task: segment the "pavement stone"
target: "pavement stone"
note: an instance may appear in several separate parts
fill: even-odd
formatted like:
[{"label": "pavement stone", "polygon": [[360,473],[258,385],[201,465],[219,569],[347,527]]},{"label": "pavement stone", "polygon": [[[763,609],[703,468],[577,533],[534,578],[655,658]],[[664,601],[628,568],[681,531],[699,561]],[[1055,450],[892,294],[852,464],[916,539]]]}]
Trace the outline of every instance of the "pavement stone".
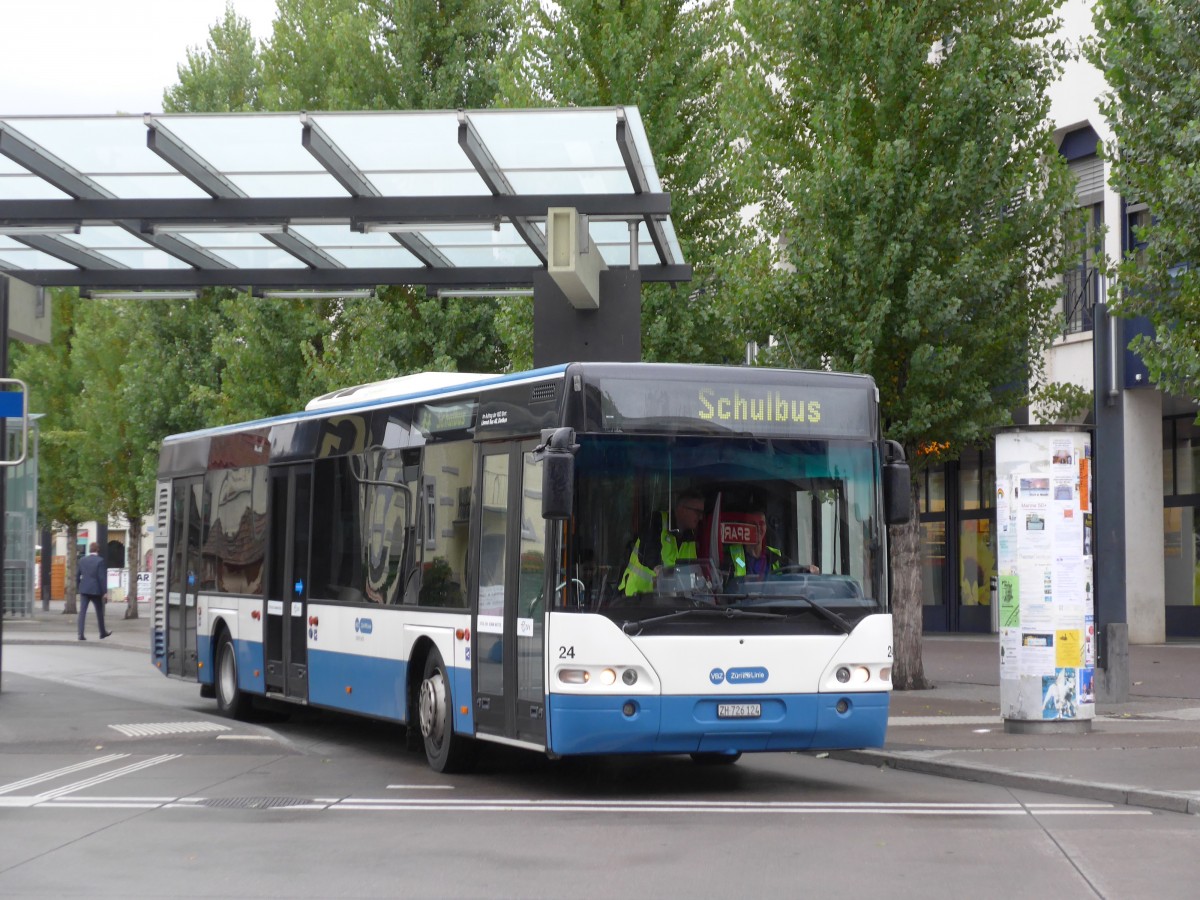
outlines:
[{"label": "pavement stone", "polygon": [[[923,670],[935,687],[922,691],[899,691],[892,693],[888,733],[883,749],[829,752],[830,757],[859,763],[1118,804],[1200,815],[1200,642],[1130,645],[1130,700],[1117,704],[1098,703],[1090,732],[1075,734],[1009,734],[1000,715],[999,655],[995,635],[926,635],[923,642]],[[36,609],[32,616],[3,618],[3,643],[76,643],[76,619],[62,613],[63,602],[51,602],[49,610]],[[124,619],[125,604],[111,603],[106,611],[106,625],[113,633],[102,645],[125,651],[149,654],[150,604],[141,602],[137,619]],[[85,630],[90,641],[99,641],[93,613]]]}]

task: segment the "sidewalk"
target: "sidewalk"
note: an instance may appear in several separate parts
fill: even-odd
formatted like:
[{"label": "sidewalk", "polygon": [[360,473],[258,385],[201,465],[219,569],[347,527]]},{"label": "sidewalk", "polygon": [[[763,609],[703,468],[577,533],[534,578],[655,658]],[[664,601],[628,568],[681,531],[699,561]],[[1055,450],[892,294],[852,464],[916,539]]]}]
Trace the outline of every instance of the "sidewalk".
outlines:
[{"label": "sidewalk", "polygon": [[[998,646],[993,635],[939,635],[924,637],[924,671],[934,690],[893,693],[886,745],[882,750],[840,751],[829,755],[839,759],[1003,786],[1161,810],[1200,814],[1200,642],[1130,646],[1130,701],[1122,704],[1098,704],[1090,734],[1006,734],[1000,712]],[[31,617],[3,619],[4,644],[75,643],[76,617],[63,615],[61,600],[44,613],[39,606]],[[149,655],[150,604],[140,603],[138,619],[124,620],[124,604],[109,603],[105,623],[114,635],[100,643],[93,612],[89,616],[86,633],[90,642]]]},{"label": "sidewalk", "polygon": [[1000,713],[999,658],[995,635],[936,635],[923,638],[924,674],[936,686],[933,690],[893,692],[886,746],[881,750],[835,752],[830,755],[840,759],[1009,787],[1055,793],[1086,799],[1200,815],[1200,642],[1130,646],[1130,700],[1119,704],[1098,703],[1090,734],[1007,734]]},{"label": "sidewalk", "polygon": [[[63,613],[65,602],[51,600],[49,611],[42,611],[40,601],[35,601],[33,616],[5,616],[3,620],[3,644],[73,643],[77,642],[77,615],[67,615]],[[104,640],[100,640],[95,611],[89,607],[85,631],[88,642],[144,653],[149,660],[151,603],[139,602],[138,619],[125,620],[126,602],[108,602],[105,613],[105,626],[113,634]]]}]

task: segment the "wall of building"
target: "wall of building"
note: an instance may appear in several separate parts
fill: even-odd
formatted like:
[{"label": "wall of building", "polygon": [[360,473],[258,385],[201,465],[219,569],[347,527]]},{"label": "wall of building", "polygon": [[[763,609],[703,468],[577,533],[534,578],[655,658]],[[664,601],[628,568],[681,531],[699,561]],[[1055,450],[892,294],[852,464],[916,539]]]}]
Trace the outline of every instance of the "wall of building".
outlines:
[{"label": "wall of building", "polygon": [[1160,643],[1166,639],[1163,516],[1162,423],[1162,395],[1155,389],[1124,391],[1125,513],[1126,606],[1130,643]]}]

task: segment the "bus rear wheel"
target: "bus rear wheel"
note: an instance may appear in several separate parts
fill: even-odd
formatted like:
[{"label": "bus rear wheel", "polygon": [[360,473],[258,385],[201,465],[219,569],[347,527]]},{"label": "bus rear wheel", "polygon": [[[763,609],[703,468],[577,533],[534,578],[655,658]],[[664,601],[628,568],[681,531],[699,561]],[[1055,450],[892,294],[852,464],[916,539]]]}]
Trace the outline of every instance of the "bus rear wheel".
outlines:
[{"label": "bus rear wheel", "polygon": [[251,709],[251,699],[239,689],[238,682],[236,651],[228,632],[222,631],[217,645],[214,678],[215,682],[214,686],[218,709],[221,715],[236,719],[246,719]]},{"label": "bus rear wheel", "polygon": [[454,733],[453,726],[453,700],[449,675],[439,651],[435,648],[430,651],[426,661],[418,695],[418,712],[420,728],[428,763],[435,771],[449,773],[465,771],[473,764],[476,748],[474,740]]}]

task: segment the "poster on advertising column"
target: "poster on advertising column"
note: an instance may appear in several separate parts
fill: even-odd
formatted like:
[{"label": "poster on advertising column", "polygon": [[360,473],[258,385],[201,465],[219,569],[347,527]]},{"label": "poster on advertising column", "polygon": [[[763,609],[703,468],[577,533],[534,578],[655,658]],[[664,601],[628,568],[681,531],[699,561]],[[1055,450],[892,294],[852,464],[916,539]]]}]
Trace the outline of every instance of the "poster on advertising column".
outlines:
[{"label": "poster on advertising column", "polygon": [[1092,599],[1090,435],[1086,429],[1069,426],[1018,426],[997,432],[996,461],[999,601],[1001,709],[1008,730],[1088,730],[1094,711],[1093,681],[1095,660]]}]

